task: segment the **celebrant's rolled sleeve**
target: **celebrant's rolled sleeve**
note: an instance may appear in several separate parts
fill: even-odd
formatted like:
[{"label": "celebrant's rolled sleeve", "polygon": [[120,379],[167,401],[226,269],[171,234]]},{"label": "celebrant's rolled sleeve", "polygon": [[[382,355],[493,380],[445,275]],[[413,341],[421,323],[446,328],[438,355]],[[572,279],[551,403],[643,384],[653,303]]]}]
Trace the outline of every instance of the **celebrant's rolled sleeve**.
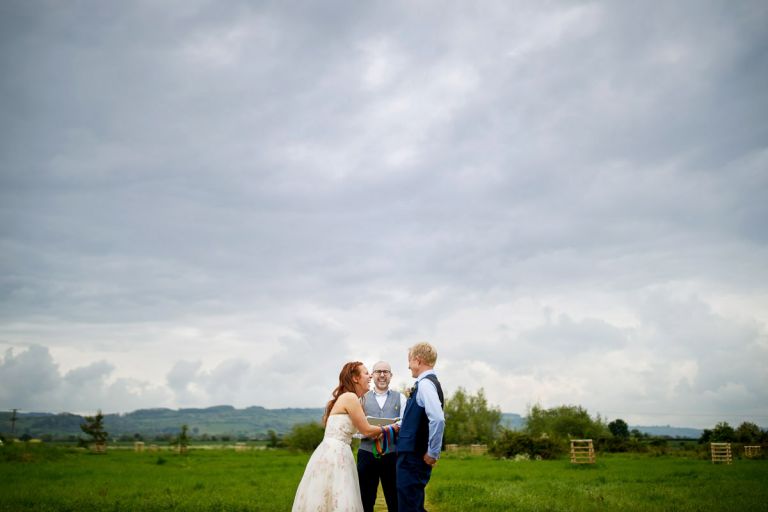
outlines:
[{"label": "celebrant's rolled sleeve", "polygon": [[435,385],[430,379],[420,379],[417,397],[417,405],[424,407],[429,423],[429,435],[427,455],[435,459],[439,459],[442,444],[443,434],[445,426],[445,420],[443,411]]}]

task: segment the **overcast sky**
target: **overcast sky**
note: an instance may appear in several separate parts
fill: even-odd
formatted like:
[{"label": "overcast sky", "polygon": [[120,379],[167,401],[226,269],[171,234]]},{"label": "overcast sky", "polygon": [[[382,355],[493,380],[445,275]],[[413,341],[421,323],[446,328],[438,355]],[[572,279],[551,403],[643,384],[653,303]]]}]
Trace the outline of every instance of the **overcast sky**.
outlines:
[{"label": "overcast sky", "polygon": [[323,407],[346,360],[392,361],[395,387],[411,384],[406,348],[421,340],[432,342],[440,352],[436,370],[447,392],[484,389],[490,401],[506,412],[525,414],[530,405],[579,404],[609,420],[623,418],[631,424],[711,427],[719,421],[768,423],[768,13],[766,1],[586,2],[564,1],[437,2],[8,1],[0,3],[0,408],[30,411],[121,412],[139,408],[212,406]]}]

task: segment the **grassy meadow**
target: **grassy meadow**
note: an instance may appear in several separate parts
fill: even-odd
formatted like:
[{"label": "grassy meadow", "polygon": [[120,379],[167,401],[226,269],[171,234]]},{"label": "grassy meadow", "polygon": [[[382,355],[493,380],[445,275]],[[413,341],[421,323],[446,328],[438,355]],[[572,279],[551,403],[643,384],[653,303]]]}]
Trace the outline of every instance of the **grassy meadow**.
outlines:
[{"label": "grassy meadow", "polygon": [[[167,451],[135,453],[129,449],[111,449],[103,456],[72,448],[15,445],[0,448],[0,511],[290,511],[294,493],[310,455],[281,450],[192,449],[186,456]],[[621,510],[626,511],[722,511],[766,510],[768,501],[768,460],[735,460],[731,466],[715,465],[700,458],[674,456],[614,455],[599,456],[597,465],[573,466],[567,460],[518,462],[463,454],[446,454],[436,468],[427,490],[429,510],[440,512],[480,510],[563,511]]]},{"label": "grassy meadow", "polygon": [[731,465],[715,465],[699,458],[619,454],[599,456],[595,465],[573,465],[567,460],[543,461],[526,461],[498,460],[482,457],[469,457],[440,461],[440,470],[434,473],[428,491],[434,510],[446,512],[475,510],[482,511],[514,510],[519,511],[730,511],[768,510],[768,460],[737,460]]}]

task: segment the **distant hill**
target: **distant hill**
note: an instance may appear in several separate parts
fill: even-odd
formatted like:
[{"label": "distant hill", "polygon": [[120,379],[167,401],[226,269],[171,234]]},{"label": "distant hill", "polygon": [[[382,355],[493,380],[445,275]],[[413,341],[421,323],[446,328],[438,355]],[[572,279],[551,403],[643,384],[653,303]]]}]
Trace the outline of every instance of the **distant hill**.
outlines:
[{"label": "distant hill", "polygon": [[[176,410],[164,408],[143,409],[123,414],[106,414],[104,419],[105,429],[113,437],[127,435],[140,434],[144,437],[178,433],[182,424],[187,424],[192,435],[222,435],[254,437],[266,434],[270,429],[280,434],[287,433],[294,424],[321,420],[323,412],[322,408],[300,408],[268,409],[258,406],[239,409],[226,405],[205,408],[188,408]],[[26,434],[36,437],[47,434],[59,438],[81,435],[80,425],[84,422],[83,416],[67,413],[56,414],[48,413],[18,413],[15,430],[17,437]],[[10,412],[0,412],[0,432],[10,432]]]},{"label": "distant hill", "polygon": [[[177,434],[183,424],[188,425],[191,434],[198,437],[206,434],[211,436],[262,437],[271,429],[280,434],[288,433],[294,424],[321,420],[323,408],[292,408],[272,409],[256,406],[240,409],[225,405],[205,408],[184,408],[176,410],[166,408],[142,409],[128,413],[105,415],[105,428],[112,437],[139,434],[145,437]],[[58,414],[34,412],[17,413],[16,436],[27,434],[33,437],[48,435],[59,438],[81,435],[80,425],[84,422],[83,416],[67,413]],[[692,428],[666,426],[629,426],[649,435],[699,439],[703,430]],[[525,418],[516,413],[502,413],[501,426],[518,431],[525,426]],[[10,433],[10,412],[0,412],[0,432]]]},{"label": "distant hill", "polygon": [[[701,429],[681,427],[674,427],[668,425],[664,426],[629,426],[630,430],[636,429],[641,432],[652,436],[680,438],[698,439],[702,433]],[[525,426],[526,418],[514,413],[502,413],[501,425],[506,428],[513,430],[522,430]]]},{"label": "distant hill", "polygon": [[525,419],[521,415],[514,413],[502,413],[501,424],[504,427],[511,430],[521,430],[525,425]]},{"label": "distant hill", "polygon": [[703,431],[700,429],[680,427],[672,427],[667,425],[665,426],[629,426],[630,430],[636,429],[641,432],[653,436],[679,438],[697,439],[701,437]]}]

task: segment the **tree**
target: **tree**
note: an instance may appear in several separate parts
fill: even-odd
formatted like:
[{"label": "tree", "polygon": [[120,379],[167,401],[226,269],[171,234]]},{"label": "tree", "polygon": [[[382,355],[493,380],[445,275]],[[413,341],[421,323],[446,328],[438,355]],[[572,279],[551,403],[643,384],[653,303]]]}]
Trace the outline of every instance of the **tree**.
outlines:
[{"label": "tree", "polygon": [[549,409],[544,409],[539,405],[535,405],[529,411],[526,423],[525,432],[534,437],[540,437],[545,434],[551,437],[563,440],[571,438],[600,438],[608,435],[608,430],[599,415],[593,420],[585,409],[579,406],[569,406],[565,405]]},{"label": "tree", "polygon": [[748,422],[744,422],[739,425],[735,431],[735,441],[742,443],[755,443],[760,442],[763,433],[759,427],[754,423]]},{"label": "tree", "polygon": [[179,453],[186,453],[190,442],[190,439],[188,435],[188,425],[184,424],[181,426],[181,430],[178,436],[173,440],[171,444],[178,447]]},{"label": "tree", "polygon": [[620,419],[616,419],[608,424],[608,428],[612,435],[617,438],[622,439],[628,439],[630,434],[629,429],[627,424],[624,420]]},{"label": "tree", "polygon": [[736,435],[734,429],[726,422],[719,422],[714,428],[711,433],[710,442],[734,442],[736,439]]},{"label": "tree", "polygon": [[461,386],[446,402],[444,410],[446,422],[444,439],[446,443],[457,444],[490,443],[495,439],[499,431],[502,413],[498,407],[489,406],[482,387],[475,396],[467,393]]},{"label": "tree", "polygon": [[267,446],[274,448],[285,446],[281,439],[274,430],[270,429],[267,434],[268,439]]},{"label": "tree", "polygon": [[108,437],[108,432],[105,431],[103,422],[104,417],[100,408],[94,416],[85,416],[84,418],[85,422],[80,425],[81,430],[91,438],[85,442],[90,442],[94,444],[96,448],[96,451],[103,451]]}]

